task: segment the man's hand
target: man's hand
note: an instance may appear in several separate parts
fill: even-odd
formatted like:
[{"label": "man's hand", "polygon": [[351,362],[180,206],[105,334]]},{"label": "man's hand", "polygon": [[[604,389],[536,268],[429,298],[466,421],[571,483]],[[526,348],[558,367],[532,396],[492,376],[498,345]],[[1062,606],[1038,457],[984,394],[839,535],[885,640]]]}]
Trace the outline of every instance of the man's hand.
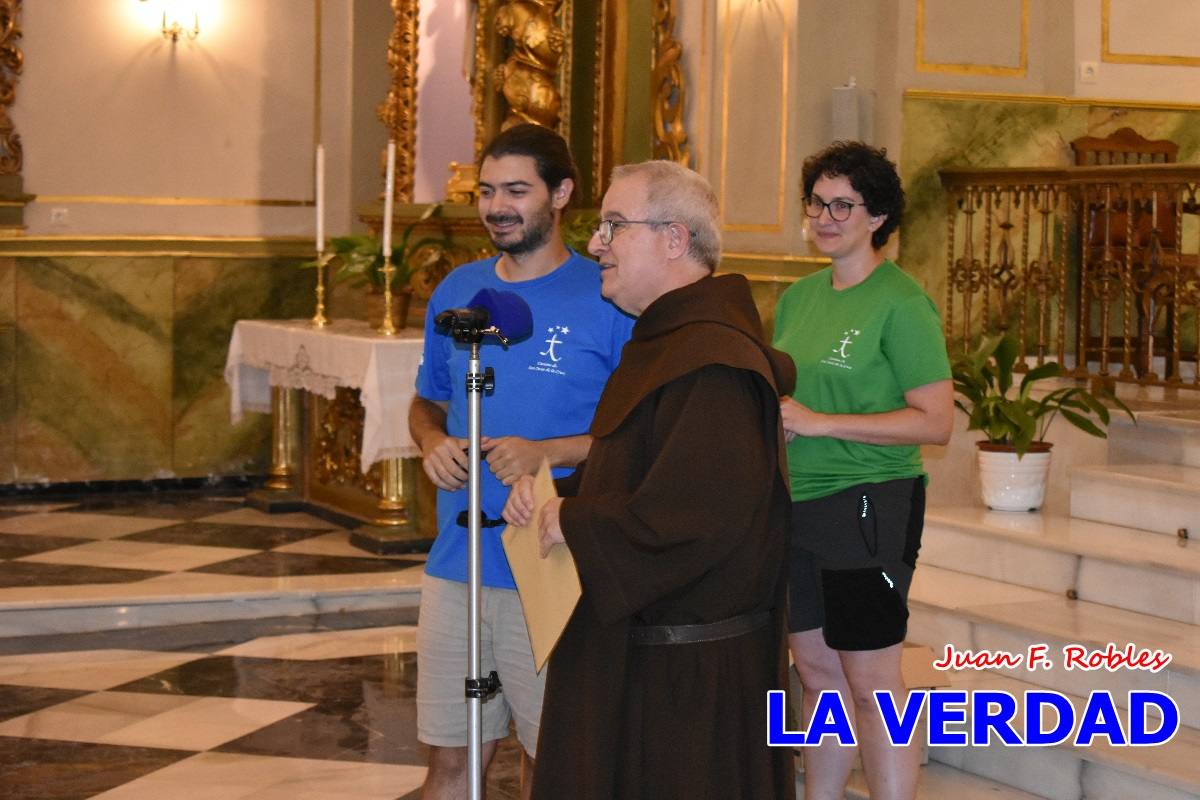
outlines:
[{"label": "man's hand", "polygon": [[468,479],[468,455],[465,451],[467,440],[443,434],[440,439],[432,436],[427,437],[427,442],[431,439],[435,440],[432,445],[423,450],[422,454],[424,471],[435,486],[446,491],[454,491],[463,487]]},{"label": "man's hand", "polygon": [[540,549],[540,557],[545,558],[553,544],[565,542],[560,523],[560,510],[563,498],[552,498],[546,502],[539,513],[538,522]]},{"label": "man's hand", "polygon": [[481,442],[481,449],[485,453],[488,466],[503,485],[510,486],[521,476],[534,474],[540,465],[544,454],[541,443],[514,436],[503,437],[482,437]]},{"label": "man's hand", "polygon": [[532,476],[525,475],[514,482],[502,514],[503,518],[511,524],[522,526],[526,525],[530,522],[534,508],[534,498],[533,494],[534,480]]}]

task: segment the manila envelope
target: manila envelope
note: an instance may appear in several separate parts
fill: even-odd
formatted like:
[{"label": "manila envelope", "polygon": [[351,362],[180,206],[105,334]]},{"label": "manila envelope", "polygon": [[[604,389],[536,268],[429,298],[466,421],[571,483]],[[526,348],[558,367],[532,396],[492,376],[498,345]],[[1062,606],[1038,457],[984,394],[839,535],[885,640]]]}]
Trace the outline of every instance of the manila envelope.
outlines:
[{"label": "manila envelope", "polygon": [[502,535],[502,542],[516,583],[526,622],[537,670],[541,671],[567,623],[581,595],[581,586],[572,555],[565,543],[555,544],[545,558],[541,558],[537,525],[538,513],[547,501],[557,496],[548,462],[544,459],[534,481],[534,511],[530,524],[523,526],[509,525]]}]

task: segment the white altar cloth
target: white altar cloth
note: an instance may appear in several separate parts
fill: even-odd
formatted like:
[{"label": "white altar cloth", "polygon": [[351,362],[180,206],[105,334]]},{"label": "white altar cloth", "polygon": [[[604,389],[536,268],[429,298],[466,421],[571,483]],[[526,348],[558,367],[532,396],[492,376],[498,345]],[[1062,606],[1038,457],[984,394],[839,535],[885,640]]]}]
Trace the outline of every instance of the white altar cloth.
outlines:
[{"label": "white altar cloth", "polygon": [[359,389],[365,413],[361,465],[364,474],[377,461],[421,455],[408,432],[407,411],[415,390],[415,379],[423,348],[423,332],[419,329],[403,329],[393,337],[383,337],[362,321],[338,320],[321,329],[313,328],[308,320],[267,321],[263,320],[236,321],[227,356],[224,375],[231,392],[231,420],[238,422],[245,411],[271,413],[271,386],[300,389],[333,399],[338,386]]}]

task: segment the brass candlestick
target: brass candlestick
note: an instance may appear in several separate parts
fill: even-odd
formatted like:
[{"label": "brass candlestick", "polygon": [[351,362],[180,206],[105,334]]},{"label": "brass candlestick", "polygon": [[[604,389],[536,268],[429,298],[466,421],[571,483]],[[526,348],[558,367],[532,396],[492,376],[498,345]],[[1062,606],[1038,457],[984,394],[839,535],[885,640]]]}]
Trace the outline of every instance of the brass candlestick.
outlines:
[{"label": "brass candlestick", "polygon": [[396,269],[391,262],[390,253],[385,255],[385,263],[381,271],[383,277],[384,299],[383,320],[378,332],[385,336],[393,336],[398,332],[392,319],[393,294],[391,288],[392,278]]},{"label": "brass candlestick", "polygon": [[311,321],[312,327],[323,328],[329,323],[325,315],[325,268],[333,255],[326,257],[323,250],[318,250],[317,259],[316,311]]}]

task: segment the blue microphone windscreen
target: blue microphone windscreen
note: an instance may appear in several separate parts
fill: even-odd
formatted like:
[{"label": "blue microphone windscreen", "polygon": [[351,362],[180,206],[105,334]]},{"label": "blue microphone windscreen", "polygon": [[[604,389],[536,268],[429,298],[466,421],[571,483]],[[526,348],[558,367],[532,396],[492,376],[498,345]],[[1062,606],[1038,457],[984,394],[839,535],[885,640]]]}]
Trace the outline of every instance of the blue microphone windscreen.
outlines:
[{"label": "blue microphone windscreen", "polygon": [[512,292],[486,288],[481,290],[471,299],[469,306],[485,309],[489,315],[490,322],[510,341],[521,340],[531,335],[533,323],[531,309],[524,299]]}]

